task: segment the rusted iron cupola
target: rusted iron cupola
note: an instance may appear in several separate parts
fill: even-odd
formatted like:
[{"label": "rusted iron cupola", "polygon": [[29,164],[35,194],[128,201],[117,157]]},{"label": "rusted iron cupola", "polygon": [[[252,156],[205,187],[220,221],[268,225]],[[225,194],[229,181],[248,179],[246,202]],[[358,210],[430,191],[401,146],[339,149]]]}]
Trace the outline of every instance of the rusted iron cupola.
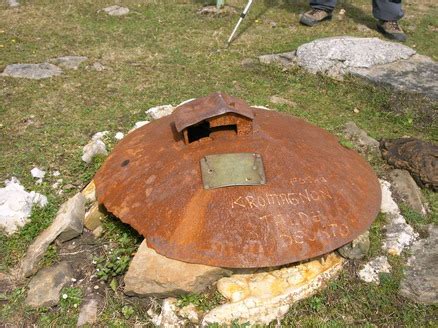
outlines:
[{"label": "rusted iron cupola", "polygon": [[368,228],[378,213],[381,199],[380,187],[376,176],[369,165],[355,152],[340,145],[336,137],[321,129],[295,117],[248,106],[244,101],[221,93],[217,93],[180,105],[171,115],[155,121],[129,134],[115,148],[96,175],[95,180],[98,201],[124,222],[129,224],[146,238],[148,245],[164,256],[182,261],[224,267],[242,268],[275,266],[311,258],[331,251],[351,241]]}]

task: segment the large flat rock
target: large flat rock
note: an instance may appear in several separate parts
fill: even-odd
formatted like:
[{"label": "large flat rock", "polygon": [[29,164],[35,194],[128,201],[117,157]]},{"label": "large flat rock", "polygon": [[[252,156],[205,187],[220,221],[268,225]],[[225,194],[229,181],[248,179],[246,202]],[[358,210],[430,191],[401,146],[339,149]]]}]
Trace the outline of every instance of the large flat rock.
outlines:
[{"label": "large flat rock", "polygon": [[362,38],[346,36],[340,36],[314,40],[299,47],[293,51],[285,53],[264,55],[259,57],[261,62],[267,64],[276,64],[286,68],[293,66],[299,66],[312,73],[319,73],[337,79],[342,79],[344,75],[351,74],[371,82],[391,87],[398,90],[421,94],[432,99],[438,99],[438,64],[430,58],[416,54],[416,51],[402,44],[381,40],[377,38]]},{"label": "large flat rock", "polygon": [[0,76],[5,76],[17,78],[38,79],[36,80],[48,78],[62,74],[62,70],[58,66],[48,63],[41,63],[39,64],[13,64],[6,66],[5,70],[0,74]]},{"label": "large flat rock", "polygon": [[412,256],[408,260],[408,264],[405,270],[405,274],[400,286],[400,294],[418,303],[433,304],[438,304],[438,226],[434,225],[429,225],[428,230],[429,234],[428,238],[423,239],[416,242],[411,249]]},{"label": "large flat rock", "polygon": [[192,264],[167,258],[157,253],[152,249],[148,247],[145,239],[140,246],[129,267],[129,269],[124,278],[125,286],[125,293],[128,295],[165,297],[178,295],[186,293],[196,293],[200,292],[213,283],[223,277],[231,274],[231,271],[222,268],[196,264]]},{"label": "large flat rock", "polygon": [[58,304],[61,289],[74,278],[73,270],[68,262],[62,262],[52,267],[46,268],[42,270],[33,278],[29,284],[29,291],[25,303],[32,307],[49,307]]}]

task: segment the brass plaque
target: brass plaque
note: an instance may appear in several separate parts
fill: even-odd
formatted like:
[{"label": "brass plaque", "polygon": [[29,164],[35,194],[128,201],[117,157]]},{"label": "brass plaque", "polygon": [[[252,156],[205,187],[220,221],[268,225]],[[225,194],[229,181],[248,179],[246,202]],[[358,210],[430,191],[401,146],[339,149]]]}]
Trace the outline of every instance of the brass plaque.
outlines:
[{"label": "brass plaque", "polygon": [[205,189],[211,189],[230,186],[249,185],[264,185],[266,182],[262,158],[260,154],[252,153],[229,153],[227,154],[218,154],[206,156],[200,160],[203,184]]}]

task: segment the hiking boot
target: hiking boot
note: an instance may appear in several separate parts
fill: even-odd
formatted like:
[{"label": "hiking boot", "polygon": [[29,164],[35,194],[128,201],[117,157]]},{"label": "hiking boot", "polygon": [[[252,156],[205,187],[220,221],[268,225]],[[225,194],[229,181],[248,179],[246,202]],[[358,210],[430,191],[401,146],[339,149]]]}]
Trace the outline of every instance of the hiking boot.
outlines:
[{"label": "hiking boot", "polygon": [[406,39],[406,35],[400,27],[397,21],[385,21],[379,20],[377,24],[377,30],[385,36],[390,39],[396,40],[397,41],[404,42]]},{"label": "hiking boot", "polygon": [[301,24],[309,26],[313,26],[325,20],[330,20],[332,17],[332,13],[328,11],[317,9],[313,9],[301,15],[300,22]]}]

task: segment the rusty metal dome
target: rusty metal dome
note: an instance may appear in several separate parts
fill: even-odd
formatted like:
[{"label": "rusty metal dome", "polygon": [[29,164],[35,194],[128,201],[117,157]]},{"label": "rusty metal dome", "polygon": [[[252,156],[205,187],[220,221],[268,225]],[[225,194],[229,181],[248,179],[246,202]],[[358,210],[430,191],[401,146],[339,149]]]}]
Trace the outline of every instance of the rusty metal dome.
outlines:
[{"label": "rusty metal dome", "polygon": [[295,117],[275,112],[251,107],[241,100],[221,93],[217,93],[190,102],[178,107],[173,114],[155,121],[132,132],[119,142],[95,176],[97,198],[108,210],[135,229],[146,238],[148,245],[164,256],[182,261],[222,267],[242,268],[276,266],[311,258],[331,251],[349,242],[368,229],[380,210],[381,192],[377,178],[368,163],[355,152],[340,145],[337,138],[324,130]]}]

